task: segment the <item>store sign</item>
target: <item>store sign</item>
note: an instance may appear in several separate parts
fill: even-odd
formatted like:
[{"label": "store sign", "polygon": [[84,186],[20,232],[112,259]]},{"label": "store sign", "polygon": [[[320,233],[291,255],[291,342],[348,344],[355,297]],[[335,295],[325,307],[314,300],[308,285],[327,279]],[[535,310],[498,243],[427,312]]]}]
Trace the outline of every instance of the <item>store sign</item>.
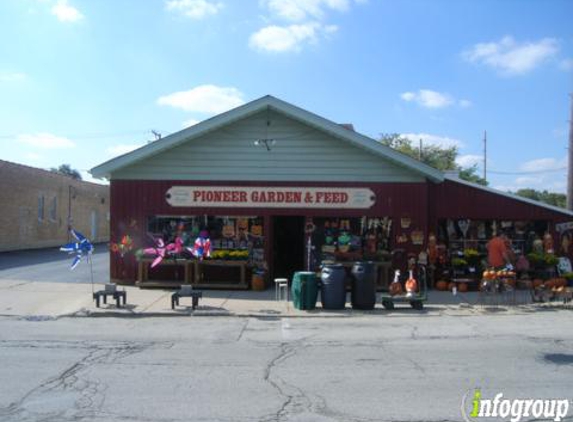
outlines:
[{"label": "store sign", "polygon": [[374,192],[368,188],[320,187],[303,188],[299,187],[248,187],[226,186],[173,186],[166,193],[166,200],[172,207],[237,207],[282,208],[314,208],[347,209],[366,209],[374,205],[376,198]]}]

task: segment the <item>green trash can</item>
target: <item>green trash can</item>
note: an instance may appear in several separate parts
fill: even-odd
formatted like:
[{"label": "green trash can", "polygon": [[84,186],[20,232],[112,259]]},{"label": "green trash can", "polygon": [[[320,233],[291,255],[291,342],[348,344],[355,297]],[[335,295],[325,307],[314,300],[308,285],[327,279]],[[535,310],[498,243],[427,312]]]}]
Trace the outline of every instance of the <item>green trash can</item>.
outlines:
[{"label": "green trash can", "polygon": [[318,282],[316,274],[313,272],[296,272],[293,278],[291,291],[294,308],[302,310],[315,310],[318,292]]}]

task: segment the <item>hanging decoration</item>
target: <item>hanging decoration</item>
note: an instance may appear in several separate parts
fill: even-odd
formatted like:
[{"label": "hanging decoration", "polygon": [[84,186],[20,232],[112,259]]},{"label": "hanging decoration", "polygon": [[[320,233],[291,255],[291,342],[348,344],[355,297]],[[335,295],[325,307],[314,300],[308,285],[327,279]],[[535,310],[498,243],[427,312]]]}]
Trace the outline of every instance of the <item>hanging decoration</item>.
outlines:
[{"label": "hanging decoration", "polygon": [[411,233],[411,238],[413,246],[414,245],[423,245],[424,241],[424,232],[420,230],[416,230]]}]

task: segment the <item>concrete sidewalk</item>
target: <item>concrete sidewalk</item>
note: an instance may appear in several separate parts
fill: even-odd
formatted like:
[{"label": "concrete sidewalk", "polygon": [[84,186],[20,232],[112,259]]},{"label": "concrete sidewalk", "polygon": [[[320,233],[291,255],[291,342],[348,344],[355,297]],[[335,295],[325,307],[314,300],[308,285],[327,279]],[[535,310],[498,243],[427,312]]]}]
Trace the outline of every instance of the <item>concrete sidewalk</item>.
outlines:
[{"label": "concrete sidewalk", "polygon": [[[273,289],[260,292],[254,291],[235,291],[203,290],[203,298],[194,312],[191,308],[191,298],[181,298],[181,305],[172,310],[170,298],[173,291],[158,289],[140,289],[136,287],[117,287],[127,291],[127,305],[117,308],[113,300],[96,308],[92,296],[92,285],[86,284],[35,282],[16,280],[1,280],[0,285],[0,315],[25,318],[55,318],[65,316],[87,316],[91,317],[122,316],[140,317],[147,316],[243,316],[266,317],[350,317],[354,315],[377,314],[389,316],[408,316],[473,315],[497,313],[504,314],[529,313],[541,307],[527,303],[527,292],[520,292],[518,297],[520,306],[483,306],[478,304],[479,297],[476,292],[454,295],[449,292],[430,291],[429,298],[423,311],[415,311],[407,305],[397,305],[395,310],[387,311],[377,302],[375,310],[371,311],[352,310],[349,295],[345,310],[334,311],[321,309],[319,299],[316,310],[302,311],[293,308],[292,303],[276,302]],[[103,289],[103,284],[96,284],[93,289],[98,290]],[[559,306],[559,304],[544,305],[542,307]]]}]

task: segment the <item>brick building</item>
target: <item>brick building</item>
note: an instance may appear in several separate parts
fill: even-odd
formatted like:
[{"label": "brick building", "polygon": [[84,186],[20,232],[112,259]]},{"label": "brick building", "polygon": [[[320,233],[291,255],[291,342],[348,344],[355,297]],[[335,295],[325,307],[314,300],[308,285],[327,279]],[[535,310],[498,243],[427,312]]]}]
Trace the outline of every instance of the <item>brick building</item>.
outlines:
[{"label": "brick building", "polygon": [[69,177],[44,170],[0,160],[0,202],[2,209],[0,216],[0,251],[27,249],[58,246],[68,241],[68,220],[72,222],[73,227],[87,236],[94,242],[104,242],[109,240],[109,187],[87,182],[75,180]]}]

